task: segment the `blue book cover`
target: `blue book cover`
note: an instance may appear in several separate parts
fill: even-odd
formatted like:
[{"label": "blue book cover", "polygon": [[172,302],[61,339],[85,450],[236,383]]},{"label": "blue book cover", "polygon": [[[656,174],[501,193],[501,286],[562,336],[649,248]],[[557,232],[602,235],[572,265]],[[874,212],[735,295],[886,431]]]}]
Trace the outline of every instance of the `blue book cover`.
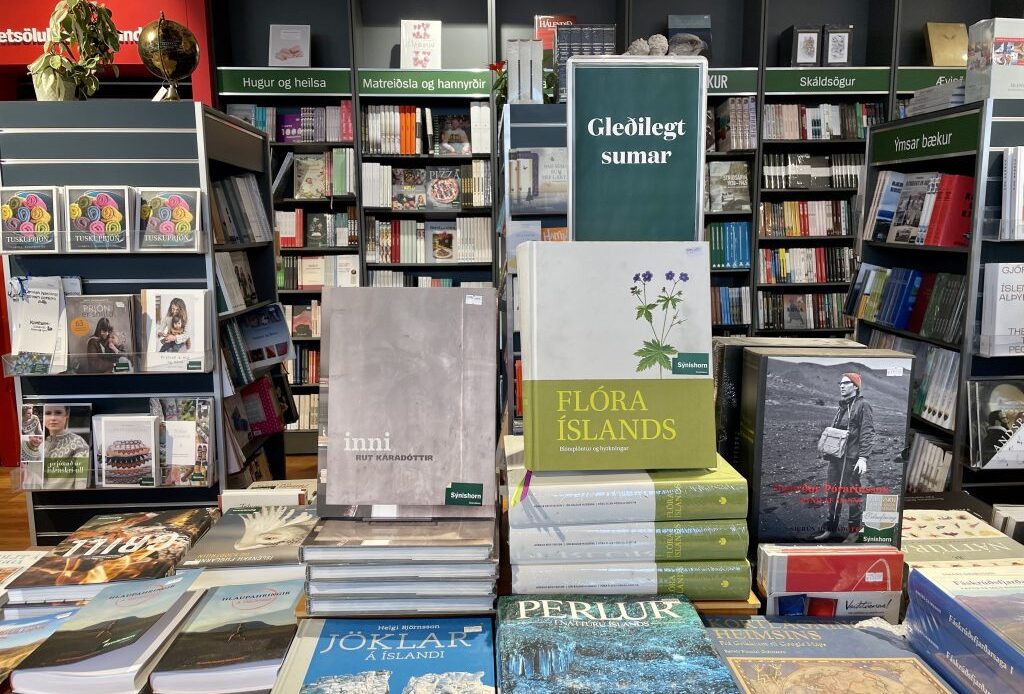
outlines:
[{"label": "blue book cover", "polygon": [[1021,671],[1024,666],[1024,566],[993,566],[979,572],[977,568],[930,568],[913,570],[907,584],[910,599],[907,621],[911,645],[938,669],[950,671],[969,682],[968,691],[1003,691],[1020,685]]},{"label": "blue book cover", "polygon": [[0,621],[0,683],[4,682],[12,669],[30,654],[57,629],[78,611],[73,608],[67,611],[52,615]]},{"label": "blue book cover", "polygon": [[883,185],[885,186],[876,213],[873,229],[873,240],[883,242],[887,240],[889,229],[892,223],[896,209],[898,205],[905,179],[905,175],[897,172],[887,171],[882,174],[885,178]]},{"label": "blue book cover", "polygon": [[[304,620],[298,638],[275,691],[298,692],[302,694],[335,694],[341,692],[372,692],[376,694],[400,694],[414,692],[458,692],[468,694],[493,694],[495,690],[494,656],[491,619],[486,617],[430,619],[344,619]],[[293,677],[295,660],[307,663],[300,679]]]},{"label": "blue book cover", "polygon": [[506,596],[499,599],[497,637],[500,682],[502,694],[562,694],[568,692],[604,692],[620,694],[734,694],[738,691],[726,667],[716,654],[697,613],[686,597],[667,595],[647,597],[627,595],[586,596],[578,595],[548,595],[544,596]]},{"label": "blue book cover", "polygon": [[809,618],[707,617],[708,632],[719,654],[731,670],[741,690],[747,694],[782,694],[793,692],[865,692],[885,694],[936,694],[953,691],[910,648],[904,639],[882,628],[857,628],[854,621],[815,620]]}]

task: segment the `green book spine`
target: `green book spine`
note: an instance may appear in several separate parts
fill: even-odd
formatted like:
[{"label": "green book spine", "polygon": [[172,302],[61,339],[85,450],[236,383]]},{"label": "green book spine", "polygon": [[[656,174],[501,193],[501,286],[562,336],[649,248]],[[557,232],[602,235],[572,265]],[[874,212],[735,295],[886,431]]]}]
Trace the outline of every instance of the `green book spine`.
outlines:
[{"label": "green book spine", "polygon": [[745,560],[729,561],[655,562],[627,562],[537,565],[513,565],[512,592],[516,594],[558,594],[576,592],[584,594],[629,593],[640,595],[661,594],[681,594],[693,600],[745,600],[749,595],[751,584],[750,564]]},{"label": "green book spine", "polygon": [[700,521],[675,521],[652,523],[620,523],[539,528],[514,528],[510,530],[509,541],[511,562],[519,564],[556,563],[606,561],[679,561],[738,560],[746,558],[748,543],[747,525],[744,520]]}]

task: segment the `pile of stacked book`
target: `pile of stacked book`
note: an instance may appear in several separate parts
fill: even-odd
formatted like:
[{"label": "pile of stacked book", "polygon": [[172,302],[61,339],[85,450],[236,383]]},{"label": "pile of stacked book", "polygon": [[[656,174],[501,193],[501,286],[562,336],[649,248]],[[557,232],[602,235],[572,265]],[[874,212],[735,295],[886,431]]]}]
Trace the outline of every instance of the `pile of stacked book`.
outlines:
[{"label": "pile of stacked book", "polygon": [[973,567],[945,568],[932,567],[914,570],[908,580],[909,606],[905,622],[910,646],[959,692],[1017,692],[1021,686],[1020,672],[1024,665],[1024,643],[1020,637],[1021,607],[1024,602],[1024,566],[987,567],[983,572]]},{"label": "pile of stacked book", "polygon": [[[517,259],[521,291],[525,437],[505,438],[513,593],[522,594],[680,594],[694,600],[746,601],[750,595],[746,481],[715,452],[711,360],[709,257],[707,245],[684,243],[526,243],[519,245]],[[581,285],[570,278],[583,271],[619,278],[619,282]]]},{"label": "pile of stacked book", "polygon": [[909,102],[906,108],[906,116],[913,116],[962,105],[965,101],[965,85],[963,81],[955,80],[915,91],[913,97]]},{"label": "pile of stacked book", "polygon": [[302,556],[307,572],[307,609],[311,616],[383,614],[406,615],[437,614],[471,614],[491,611],[496,594],[497,564],[495,522],[489,519],[438,521],[370,521],[333,519],[320,521],[302,545]]}]

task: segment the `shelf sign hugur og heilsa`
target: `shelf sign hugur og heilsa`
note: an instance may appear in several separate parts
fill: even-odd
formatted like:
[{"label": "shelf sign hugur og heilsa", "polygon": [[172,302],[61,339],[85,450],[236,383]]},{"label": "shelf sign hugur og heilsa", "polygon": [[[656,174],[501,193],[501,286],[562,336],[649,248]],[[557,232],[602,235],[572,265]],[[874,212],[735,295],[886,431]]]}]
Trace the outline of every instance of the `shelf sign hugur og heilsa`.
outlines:
[{"label": "shelf sign hugur og heilsa", "polygon": [[889,128],[877,129],[871,133],[870,161],[872,165],[972,154],[977,151],[980,122],[980,111],[973,110],[967,112]]},{"label": "shelf sign hugur og heilsa", "polygon": [[346,96],[351,93],[351,74],[349,69],[313,69],[271,68],[218,68],[218,90],[221,95],[303,95]]},{"label": "shelf sign hugur og heilsa", "polygon": [[765,94],[836,93],[887,93],[889,89],[889,68],[769,68],[765,74]]},{"label": "shelf sign hugur og heilsa", "polygon": [[568,123],[570,180],[569,229],[571,238],[582,241],[697,241],[702,233],[704,118],[707,83],[707,62],[699,58],[644,59],[588,57],[572,60],[569,64],[567,119]]},{"label": "shelf sign hugur og heilsa", "polygon": [[449,97],[476,97],[485,98],[489,95],[491,86],[490,72],[486,70],[358,70],[358,90],[360,95],[369,96],[426,96]]}]

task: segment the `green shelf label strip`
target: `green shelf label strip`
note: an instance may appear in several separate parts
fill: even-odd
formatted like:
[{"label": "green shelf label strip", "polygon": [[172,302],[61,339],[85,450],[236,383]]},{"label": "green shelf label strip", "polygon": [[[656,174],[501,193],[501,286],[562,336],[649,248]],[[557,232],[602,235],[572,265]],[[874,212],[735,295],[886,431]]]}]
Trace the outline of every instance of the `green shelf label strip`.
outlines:
[{"label": "green shelf label strip", "polygon": [[887,94],[889,90],[890,69],[886,67],[868,68],[770,68],[765,71],[765,94],[859,94]]},{"label": "green shelf label strip", "polygon": [[347,69],[293,68],[218,68],[218,90],[221,95],[252,95],[275,96],[306,95],[335,96],[347,96],[351,94],[351,71]]},{"label": "green shelf label strip", "polygon": [[889,128],[873,130],[871,138],[870,163],[876,165],[906,162],[925,159],[967,155],[976,153],[978,147],[980,126],[980,110],[970,111]]}]

